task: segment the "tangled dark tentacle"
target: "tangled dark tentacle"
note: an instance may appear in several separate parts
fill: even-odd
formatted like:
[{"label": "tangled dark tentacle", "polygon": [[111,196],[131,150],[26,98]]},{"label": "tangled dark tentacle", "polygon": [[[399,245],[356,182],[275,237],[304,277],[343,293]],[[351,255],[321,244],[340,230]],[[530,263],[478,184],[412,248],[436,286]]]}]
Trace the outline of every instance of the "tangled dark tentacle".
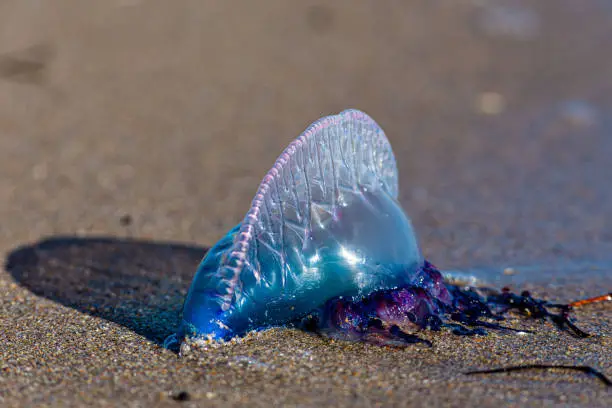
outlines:
[{"label": "tangled dark tentacle", "polygon": [[[417,285],[377,291],[356,299],[349,299],[341,297],[332,299],[297,324],[304,329],[319,333],[323,331],[334,334],[341,333],[341,337],[388,345],[421,343],[431,345],[431,343],[411,333],[422,329],[439,330],[445,327],[455,334],[468,336],[486,335],[488,329],[509,332],[534,333],[529,330],[512,328],[500,324],[509,312],[516,312],[525,317],[542,320],[549,320],[561,330],[566,331],[577,338],[585,338],[591,336],[571,322],[570,313],[574,308],[597,302],[612,300],[612,295],[607,295],[566,304],[556,304],[534,298],[527,290],[517,295],[506,288],[499,291],[484,287],[464,287],[445,283],[439,270],[427,260],[417,274]],[[552,312],[548,309],[555,309],[559,312]]]}]

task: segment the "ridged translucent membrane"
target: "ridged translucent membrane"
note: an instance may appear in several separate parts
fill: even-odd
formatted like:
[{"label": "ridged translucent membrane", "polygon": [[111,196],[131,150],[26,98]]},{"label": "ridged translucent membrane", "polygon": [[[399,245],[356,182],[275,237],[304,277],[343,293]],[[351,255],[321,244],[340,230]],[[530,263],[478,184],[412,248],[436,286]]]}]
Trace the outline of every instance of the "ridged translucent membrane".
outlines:
[{"label": "ridged translucent membrane", "polygon": [[225,339],[244,334],[250,330],[287,323],[304,316],[330,298],[341,296],[352,297],[363,296],[380,289],[389,289],[408,284],[419,284],[417,271],[423,262],[411,224],[397,200],[398,190],[397,167],[391,147],[383,131],[367,114],[356,110],[348,110],[336,115],[323,118],[314,123],[286,148],[263,180],[244,219],[211,249],[200,264],[184,304],[182,327],[179,336]]}]

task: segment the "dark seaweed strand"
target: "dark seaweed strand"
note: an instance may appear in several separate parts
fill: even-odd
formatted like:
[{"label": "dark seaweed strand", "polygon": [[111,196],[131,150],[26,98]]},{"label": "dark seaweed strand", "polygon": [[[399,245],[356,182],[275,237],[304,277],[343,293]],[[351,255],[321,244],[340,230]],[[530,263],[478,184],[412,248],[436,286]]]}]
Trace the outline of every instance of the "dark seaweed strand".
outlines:
[{"label": "dark seaweed strand", "polygon": [[612,382],[603,373],[589,366],[556,365],[538,364],[530,364],[526,365],[513,366],[484,370],[476,370],[465,372],[465,375],[487,374],[502,373],[506,373],[536,369],[546,370],[559,369],[578,371],[595,377],[608,387],[612,386]]},{"label": "dark seaweed strand", "polygon": [[590,304],[603,302],[612,301],[612,292],[607,293],[607,294],[590,298],[575,301],[567,305],[569,308],[573,308],[582,307]]}]

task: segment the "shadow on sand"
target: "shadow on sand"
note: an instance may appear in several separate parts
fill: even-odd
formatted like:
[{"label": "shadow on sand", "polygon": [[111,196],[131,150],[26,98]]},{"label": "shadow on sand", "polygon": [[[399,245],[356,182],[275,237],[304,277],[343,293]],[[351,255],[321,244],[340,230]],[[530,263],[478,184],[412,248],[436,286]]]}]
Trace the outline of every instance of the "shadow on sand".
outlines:
[{"label": "shadow on sand", "polygon": [[162,344],[166,336],[173,333],[177,327],[183,302],[197,266],[206,252],[207,248],[174,243],[105,237],[58,236],[45,239],[31,245],[23,246],[12,251],[6,259],[5,268],[17,282],[37,295],[42,296],[85,313],[120,324],[158,344]]}]

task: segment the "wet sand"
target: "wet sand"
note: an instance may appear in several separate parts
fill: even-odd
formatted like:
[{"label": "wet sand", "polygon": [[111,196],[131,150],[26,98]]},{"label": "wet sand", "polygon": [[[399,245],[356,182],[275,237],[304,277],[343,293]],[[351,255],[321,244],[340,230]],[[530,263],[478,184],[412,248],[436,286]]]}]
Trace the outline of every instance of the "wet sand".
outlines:
[{"label": "wet sand", "polygon": [[[491,281],[561,302],[611,291],[612,232],[610,175],[612,151],[612,55],[605,52],[612,34],[612,8],[603,1],[412,1],[393,4],[354,2],[239,4],[121,0],[94,6],[68,1],[49,6],[10,0],[0,5],[0,246],[5,268],[0,273],[0,406],[174,406],[182,390],[190,396],[182,405],[489,406],[606,406],[610,391],[585,374],[563,371],[466,376],[466,370],[530,363],[590,365],[612,377],[612,305],[594,305],[577,312],[578,324],[595,336],[579,341],[550,325],[517,319],[507,324],[536,330],[537,334],[465,338],[446,333],[423,333],[435,346],[392,350],[369,345],[334,342],[293,330],[272,330],[231,346],[179,358],[159,344],[174,329],[182,301],[196,266],[208,247],[241,219],[262,177],[285,146],[316,118],[352,107],[366,111],[383,127],[394,148],[400,171],[401,203],[413,220],[425,256],[442,269],[472,271]],[[515,275],[503,275],[508,266],[517,269]]]}]

